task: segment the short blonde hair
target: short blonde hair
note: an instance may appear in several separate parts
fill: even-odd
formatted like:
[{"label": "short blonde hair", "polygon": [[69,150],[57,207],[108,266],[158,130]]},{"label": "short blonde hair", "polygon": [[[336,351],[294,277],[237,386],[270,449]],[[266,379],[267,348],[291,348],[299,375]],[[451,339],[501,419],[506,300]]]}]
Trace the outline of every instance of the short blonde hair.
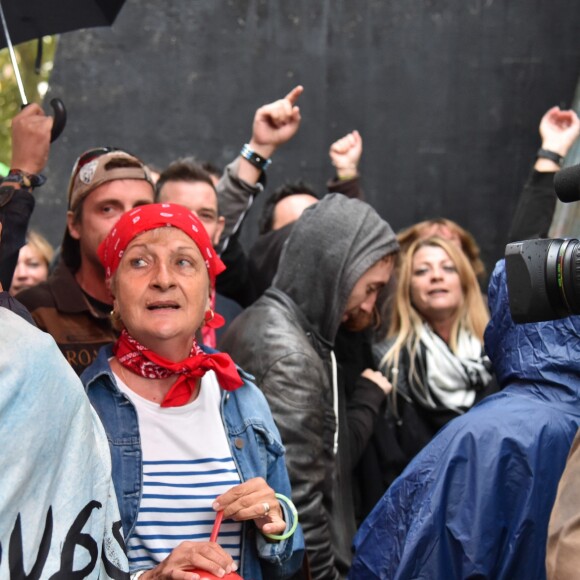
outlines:
[{"label": "short blonde hair", "polygon": [[47,267],[49,267],[54,257],[54,250],[52,246],[44,236],[34,230],[28,230],[26,237],[27,244],[37,251],[46,263]]},{"label": "short blonde hair", "polygon": [[[462,302],[454,317],[449,344],[451,350],[456,353],[458,333],[461,328],[466,329],[483,343],[483,334],[490,317],[473,269],[466,255],[456,246],[447,240],[435,236],[425,239],[417,239],[409,245],[399,264],[398,281],[390,324],[386,338],[394,338],[394,342],[380,362],[382,368],[385,364],[389,369],[397,366],[401,350],[407,348],[411,354],[411,366],[419,346],[419,332],[424,320],[411,301],[411,286],[413,257],[419,249],[427,246],[438,247],[444,250],[456,267],[459,276],[463,297]],[[410,374],[414,374],[413,368]]]}]

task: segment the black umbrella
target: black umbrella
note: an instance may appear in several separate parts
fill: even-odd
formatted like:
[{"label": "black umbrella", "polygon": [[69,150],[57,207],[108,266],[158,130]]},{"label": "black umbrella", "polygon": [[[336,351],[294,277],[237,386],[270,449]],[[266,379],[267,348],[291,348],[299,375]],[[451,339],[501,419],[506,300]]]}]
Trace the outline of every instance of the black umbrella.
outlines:
[{"label": "black umbrella", "polygon": [[[112,25],[123,5],[126,0],[0,0],[0,17],[5,38],[0,38],[0,48],[8,47],[23,106],[28,104],[13,48],[13,43],[18,44],[25,41],[42,37],[85,28]],[[61,99],[54,99],[50,102],[55,112],[52,136],[52,140],[56,139],[63,129],[66,122],[66,111]]]}]

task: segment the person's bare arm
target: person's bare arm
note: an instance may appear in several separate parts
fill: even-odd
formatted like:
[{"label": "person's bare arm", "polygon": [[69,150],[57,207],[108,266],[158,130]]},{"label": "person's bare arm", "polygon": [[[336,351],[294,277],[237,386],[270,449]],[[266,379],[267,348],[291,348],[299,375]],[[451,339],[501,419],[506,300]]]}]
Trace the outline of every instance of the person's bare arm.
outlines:
[{"label": "person's bare arm", "polygon": [[53,122],[51,117],[46,116],[39,105],[31,104],[18,113],[12,121],[12,146],[11,173],[1,182],[0,197],[0,222],[4,227],[2,244],[0,248],[0,282],[9,290],[20,249],[26,242],[26,234],[34,206],[32,191],[31,180],[42,171],[47,163],[50,145],[50,134]]},{"label": "person's bare arm", "polygon": [[[507,241],[512,242],[526,239],[546,237],[552,222],[557,200],[553,185],[554,174],[561,168],[559,164],[550,159],[538,157],[532,171],[521,192],[511,225]],[[580,122],[576,113],[571,110],[562,110],[558,107],[552,107],[543,116],[540,122],[539,131],[542,139],[541,148],[565,157],[580,134]]]},{"label": "person's bare arm", "polygon": [[363,144],[362,143],[362,138],[357,130],[355,130],[334,142],[330,147],[329,154],[332,163],[336,170],[337,177],[342,180],[351,179],[358,176],[358,167],[362,153]]},{"label": "person's bare arm", "polygon": [[52,117],[46,115],[38,104],[30,104],[17,114],[12,121],[12,146],[11,169],[18,169],[30,174],[38,174],[44,169],[48,161],[50,146],[50,135],[53,123]]},{"label": "person's bare arm", "polygon": [[[270,158],[279,147],[290,140],[297,133],[301,120],[300,110],[296,103],[304,88],[299,85],[294,88],[283,98],[263,106],[257,110],[253,121],[252,136],[248,144],[251,149],[266,159]],[[249,183],[255,183],[259,180],[261,171],[244,158],[240,156],[240,165],[238,173],[239,178]]]},{"label": "person's bare arm", "polygon": [[[240,155],[228,166],[217,186],[219,209],[220,215],[225,218],[225,227],[221,237],[220,246],[222,250],[227,246],[229,238],[237,232],[254,198],[261,189],[260,180],[262,171]],[[296,103],[303,91],[303,86],[296,86],[283,98],[258,108],[255,113],[252,126],[252,135],[248,144],[249,148],[264,159],[270,159],[277,149],[294,137],[299,128],[301,120],[300,110]]]},{"label": "person's bare arm", "polygon": [[362,137],[357,130],[355,130],[331,144],[329,151],[329,156],[336,172],[336,176],[330,179],[327,183],[328,192],[339,193],[351,198],[363,199],[363,193],[360,187],[360,183],[358,167],[362,155],[363,145]]},{"label": "person's bare arm", "polygon": [[[541,148],[558,154],[562,157],[565,157],[580,134],[580,121],[575,111],[571,110],[562,110],[558,107],[552,107],[543,116],[540,123],[539,130],[542,140]],[[559,164],[551,160],[543,158],[538,158],[534,166],[535,170],[541,172],[557,172],[560,168]]]}]

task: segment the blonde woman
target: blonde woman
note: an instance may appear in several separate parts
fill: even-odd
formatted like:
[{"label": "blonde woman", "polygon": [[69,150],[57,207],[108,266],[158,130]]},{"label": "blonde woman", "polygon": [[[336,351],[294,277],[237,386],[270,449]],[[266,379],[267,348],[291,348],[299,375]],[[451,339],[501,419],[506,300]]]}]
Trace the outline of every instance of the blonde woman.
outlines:
[{"label": "blonde woman", "polygon": [[483,397],[496,390],[488,359],[483,352],[483,333],[489,317],[474,271],[467,257],[454,243],[439,237],[413,241],[402,257],[389,331],[385,340],[374,345],[374,353],[380,369],[394,386],[384,412],[379,418],[373,438],[360,465],[360,472],[366,504],[362,509],[366,513],[410,461],[449,420],[464,413]]},{"label": "blonde woman", "polygon": [[26,237],[26,244],[19,250],[18,261],[13,276],[9,292],[13,297],[22,290],[29,288],[44,281],[48,278],[49,271],[49,267],[54,255],[53,248],[46,238],[39,233],[33,230],[29,230]]},{"label": "blonde woman", "polygon": [[406,251],[412,243],[419,239],[425,239],[431,237],[439,237],[451,242],[462,249],[464,253],[467,257],[478,280],[483,281],[486,273],[484,264],[481,258],[479,246],[472,234],[455,222],[446,218],[434,218],[417,223],[399,232],[397,238],[401,248],[401,255],[404,255]]}]

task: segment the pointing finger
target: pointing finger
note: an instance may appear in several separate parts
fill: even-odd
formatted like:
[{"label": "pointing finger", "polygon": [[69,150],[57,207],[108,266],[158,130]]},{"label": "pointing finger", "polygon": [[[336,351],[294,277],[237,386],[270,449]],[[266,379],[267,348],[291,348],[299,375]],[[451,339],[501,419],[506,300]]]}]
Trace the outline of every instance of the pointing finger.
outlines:
[{"label": "pointing finger", "polygon": [[303,92],[304,89],[302,85],[298,85],[289,92],[285,97],[286,101],[287,100],[293,105],[295,104],[297,100]]}]

